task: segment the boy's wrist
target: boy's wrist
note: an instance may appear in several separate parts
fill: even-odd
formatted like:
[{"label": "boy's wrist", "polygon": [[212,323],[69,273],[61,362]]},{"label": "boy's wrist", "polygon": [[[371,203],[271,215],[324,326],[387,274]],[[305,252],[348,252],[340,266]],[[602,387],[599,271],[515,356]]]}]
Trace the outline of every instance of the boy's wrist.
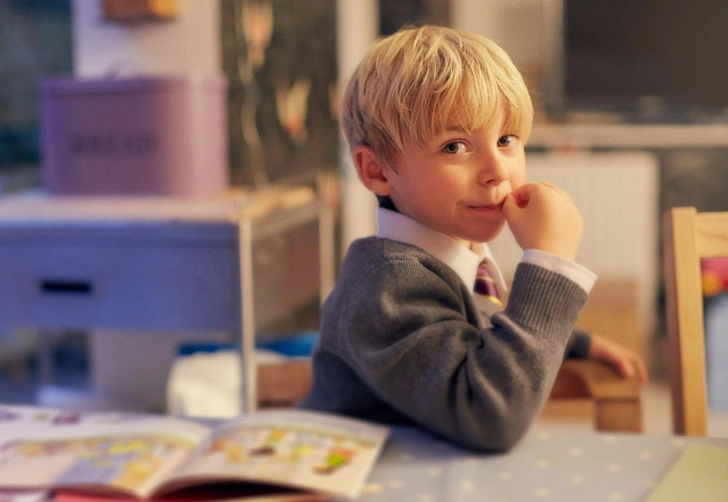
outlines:
[{"label": "boy's wrist", "polygon": [[566,277],[576,283],[589,294],[597,278],[596,274],[576,262],[544,251],[533,249],[528,249],[524,251],[522,262],[539,266],[560,274]]},{"label": "boy's wrist", "polygon": [[535,333],[563,343],[562,348],[565,348],[566,342],[588,298],[588,293],[578,284],[567,277],[543,267],[529,263],[521,262],[516,269],[505,312],[506,316],[515,323],[526,326]]}]

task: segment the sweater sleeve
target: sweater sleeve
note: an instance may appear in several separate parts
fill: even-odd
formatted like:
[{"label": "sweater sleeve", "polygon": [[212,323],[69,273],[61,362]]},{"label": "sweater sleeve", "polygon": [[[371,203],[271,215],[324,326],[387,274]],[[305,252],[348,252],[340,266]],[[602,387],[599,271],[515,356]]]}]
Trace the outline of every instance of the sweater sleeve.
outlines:
[{"label": "sweater sleeve", "polygon": [[[346,311],[338,313],[348,322],[342,327],[348,334],[347,347],[342,354],[352,368],[381,399],[414,421],[462,445],[485,451],[504,451],[517,443],[539,411],[547,397],[561,363],[569,334],[587,298],[586,292],[576,284],[561,275],[532,264],[521,263],[516,272],[507,308],[490,318],[491,327],[474,309],[467,308],[474,301],[463,287],[456,287],[429,268],[406,260],[387,262],[369,274],[361,289],[362,295],[342,306]],[[372,291],[387,292],[380,295],[371,295]]]}]

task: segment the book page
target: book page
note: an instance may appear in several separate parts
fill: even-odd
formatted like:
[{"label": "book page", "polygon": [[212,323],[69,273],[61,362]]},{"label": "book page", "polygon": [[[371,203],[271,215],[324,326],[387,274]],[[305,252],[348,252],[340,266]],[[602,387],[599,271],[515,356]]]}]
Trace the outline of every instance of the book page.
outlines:
[{"label": "book page", "polygon": [[387,435],[387,428],[361,421],[331,415],[298,410],[256,412],[226,423],[215,431],[209,440],[183,464],[174,476],[176,481],[164,486],[163,493],[205,480],[230,480],[237,479],[274,484],[337,496],[355,497],[374,466]]},{"label": "book page", "polygon": [[132,493],[139,496],[146,496],[210,434],[210,429],[197,423],[158,416],[81,413],[42,409],[2,406],[0,410],[0,487],[15,489],[33,489],[64,486],[103,488],[107,490]]}]

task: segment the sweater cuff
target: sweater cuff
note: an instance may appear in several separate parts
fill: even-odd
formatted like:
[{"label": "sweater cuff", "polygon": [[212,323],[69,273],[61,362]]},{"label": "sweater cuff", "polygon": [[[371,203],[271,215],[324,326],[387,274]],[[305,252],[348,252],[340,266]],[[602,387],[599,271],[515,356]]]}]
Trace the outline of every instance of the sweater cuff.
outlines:
[{"label": "sweater cuff", "polygon": [[565,276],[578,284],[589,294],[598,276],[585,267],[575,262],[543,251],[532,249],[524,250],[522,261],[540,266]]},{"label": "sweater cuff", "polygon": [[521,262],[517,267],[513,282],[512,290],[505,310],[509,317],[529,330],[544,335],[548,338],[561,339],[565,343],[567,335],[571,332],[588,298],[588,294],[576,283],[562,275],[539,266]]},{"label": "sweater cuff", "polygon": [[582,359],[586,359],[588,356],[591,343],[591,334],[585,331],[575,330],[572,333],[567,345],[565,353],[565,358]]}]

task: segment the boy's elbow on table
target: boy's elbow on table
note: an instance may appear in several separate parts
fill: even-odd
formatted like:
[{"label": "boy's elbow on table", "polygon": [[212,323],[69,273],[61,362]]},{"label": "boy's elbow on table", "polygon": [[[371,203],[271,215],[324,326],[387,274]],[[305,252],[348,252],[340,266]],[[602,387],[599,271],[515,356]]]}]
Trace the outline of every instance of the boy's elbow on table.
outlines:
[{"label": "boy's elbow on table", "polygon": [[504,417],[484,419],[477,422],[471,422],[470,426],[463,424],[456,425],[453,431],[448,435],[454,441],[467,448],[486,453],[504,453],[509,451],[523,439],[531,424],[531,420],[521,420],[511,417]]},{"label": "boy's elbow on table", "polygon": [[523,438],[528,428],[517,430],[507,427],[499,430],[488,428],[487,434],[481,437],[473,437],[458,439],[457,442],[470,449],[485,453],[494,453],[498,454],[507,452],[514,448]]}]

